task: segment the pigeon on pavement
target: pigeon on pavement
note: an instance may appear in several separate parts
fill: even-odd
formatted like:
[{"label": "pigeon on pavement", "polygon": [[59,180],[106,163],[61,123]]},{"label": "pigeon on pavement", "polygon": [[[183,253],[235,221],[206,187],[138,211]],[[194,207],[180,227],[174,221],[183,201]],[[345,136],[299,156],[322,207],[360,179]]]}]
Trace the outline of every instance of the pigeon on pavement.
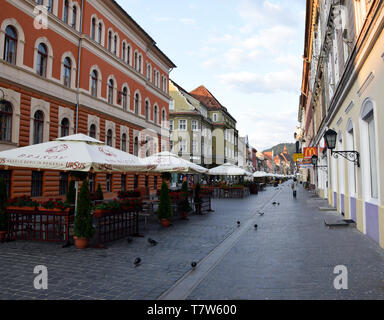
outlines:
[{"label": "pigeon on pavement", "polygon": [[134,263],[135,267],[139,266],[141,263],[141,258],[139,257],[135,259]]},{"label": "pigeon on pavement", "polygon": [[156,240],[149,238],[148,239],[149,244],[153,245],[151,246],[156,246],[158,243]]}]

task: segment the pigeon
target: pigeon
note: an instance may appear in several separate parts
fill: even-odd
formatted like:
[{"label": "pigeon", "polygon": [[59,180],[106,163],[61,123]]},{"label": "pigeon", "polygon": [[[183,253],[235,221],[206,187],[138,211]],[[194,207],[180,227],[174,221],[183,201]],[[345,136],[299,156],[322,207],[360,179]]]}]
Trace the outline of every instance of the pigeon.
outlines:
[{"label": "pigeon", "polygon": [[135,259],[134,263],[135,267],[139,266],[141,263],[141,258],[139,257]]},{"label": "pigeon", "polygon": [[239,221],[237,221],[238,228],[240,226],[241,222]]},{"label": "pigeon", "polygon": [[278,201],[277,205],[280,206],[280,203]]},{"label": "pigeon", "polygon": [[192,262],[191,265],[192,268],[196,268],[197,264],[196,262]]},{"label": "pigeon", "polygon": [[274,206],[278,203],[274,201],[272,204],[273,204]]},{"label": "pigeon", "polygon": [[258,225],[256,223],[254,226],[255,229],[258,229]]},{"label": "pigeon", "polygon": [[264,212],[258,212],[260,216],[263,216],[264,214]]},{"label": "pigeon", "polygon": [[149,238],[148,239],[149,244],[153,245],[151,246],[156,246],[158,243],[156,240]]}]

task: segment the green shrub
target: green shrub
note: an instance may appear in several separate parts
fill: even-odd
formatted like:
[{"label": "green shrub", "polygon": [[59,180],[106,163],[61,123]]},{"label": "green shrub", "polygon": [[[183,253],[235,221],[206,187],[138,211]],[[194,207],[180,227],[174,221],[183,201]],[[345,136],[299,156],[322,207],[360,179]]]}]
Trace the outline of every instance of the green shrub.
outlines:
[{"label": "green shrub", "polygon": [[1,177],[0,179],[0,231],[7,231],[8,227],[8,216],[6,211],[7,199],[6,183],[5,182]]},{"label": "green shrub", "polygon": [[100,183],[98,183],[97,190],[96,189],[97,200],[104,200],[103,192],[101,187]]},{"label": "green shrub", "polygon": [[188,198],[189,193],[188,188],[188,182],[186,181],[184,181],[182,185],[181,192],[181,197],[179,205],[179,210],[183,212],[189,212],[192,210],[189,203]]},{"label": "green shrub", "polygon": [[160,220],[163,219],[171,220],[172,216],[171,203],[168,186],[166,182],[164,181],[163,181],[160,193],[160,201],[158,211],[158,216]]},{"label": "green shrub", "polygon": [[82,186],[80,190],[77,208],[74,224],[74,233],[76,237],[80,238],[84,238],[91,239],[95,231],[92,225],[91,204],[89,189],[89,185],[87,180],[83,180]]}]

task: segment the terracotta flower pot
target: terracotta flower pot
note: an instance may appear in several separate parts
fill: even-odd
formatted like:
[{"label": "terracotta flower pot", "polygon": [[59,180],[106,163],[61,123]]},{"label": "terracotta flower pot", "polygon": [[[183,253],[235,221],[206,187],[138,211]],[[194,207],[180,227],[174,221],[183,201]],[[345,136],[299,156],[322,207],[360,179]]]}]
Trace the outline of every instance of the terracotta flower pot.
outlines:
[{"label": "terracotta flower pot", "polygon": [[88,245],[89,240],[86,238],[79,238],[75,236],[74,235],[75,244],[78,249],[85,249]]},{"label": "terracotta flower pot", "polygon": [[0,242],[3,242],[4,241],[7,234],[7,231],[0,231]]},{"label": "terracotta flower pot", "polygon": [[182,219],[187,220],[188,220],[188,212],[181,212]]},{"label": "terracotta flower pot", "polygon": [[170,221],[166,219],[161,219],[161,225],[164,227],[168,227],[170,225]]}]

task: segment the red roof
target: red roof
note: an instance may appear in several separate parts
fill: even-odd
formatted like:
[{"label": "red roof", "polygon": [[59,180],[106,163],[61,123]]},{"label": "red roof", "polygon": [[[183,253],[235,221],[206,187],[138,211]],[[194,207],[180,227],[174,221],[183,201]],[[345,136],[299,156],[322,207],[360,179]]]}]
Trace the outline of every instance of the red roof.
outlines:
[{"label": "red roof", "polygon": [[272,151],[270,152],[265,152],[263,153],[266,158],[272,160]]},{"label": "red roof", "polygon": [[200,101],[204,104],[210,109],[218,110],[219,109],[227,109],[223,106],[222,106],[220,102],[211,94],[209,90],[202,85],[190,92],[191,95],[195,98]]}]

